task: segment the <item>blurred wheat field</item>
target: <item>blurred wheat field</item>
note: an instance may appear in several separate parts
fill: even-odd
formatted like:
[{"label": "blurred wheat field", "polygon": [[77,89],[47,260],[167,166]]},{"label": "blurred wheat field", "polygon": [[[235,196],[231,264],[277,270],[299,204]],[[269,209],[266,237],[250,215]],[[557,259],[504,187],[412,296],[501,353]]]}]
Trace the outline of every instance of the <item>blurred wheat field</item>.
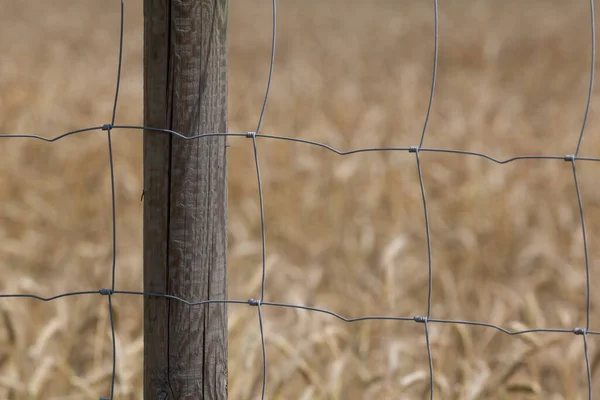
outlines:
[{"label": "blurred wheat field", "polygon": [[[267,300],[327,308],[351,318],[366,315],[425,316],[427,304],[427,250],[422,201],[413,153],[365,153],[341,157],[317,147],[258,139],[264,189],[267,245]],[[433,267],[433,317],[488,322],[512,329],[585,327],[586,282],[582,232],[571,164],[560,160],[526,160],[500,165],[481,158],[448,154],[420,153],[431,224]],[[463,0],[440,4],[439,80],[424,146],[478,151],[500,158],[529,154],[574,154],[585,108],[591,55],[589,2]],[[316,140],[345,150],[366,147],[418,145],[427,108],[433,60],[433,10],[431,2],[335,0],[278,0],[278,43],[272,92],[261,132]],[[0,292],[48,295],[110,286],[111,246],[110,182],[106,136],[99,132],[70,137],[53,144],[21,139],[0,139]],[[50,135],[109,122],[116,81],[119,1],[0,1],[0,132]],[[346,324],[325,314],[263,308],[268,362],[267,399],[428,399],[429,369],[422,325],[409,322],[371,321]],[[0,299],[0,399],[95,399],[108,395],[112,368],[110,327],[106,303],[95,297],[77,297],[45,303],[26,299]],[[514,337],[486,328],[431,323],[430,331],[437,399],[587,399],[587,378],[582,337],[568,334],[535,333]],[[231,1],[229,8],[229,131],[239,132],[255,130],[267,80],[270,50],[270,1]],[[229,299],[255,298],[260,288],[260,213],[252,149],[244,139],[231,138],[229,157]],[[114,130],[118,242],[116,285],[121,290],[142,290],[142,142],[140,132]],[[233,305],[229,307],[229,398],[259,399],[262,380],[262,356],[255,310]],[[114,296],[117,364],[115,399],[141,399],[143,340],[142,298]],[[126,1],[123,79],[117,118],[119,124],[142,124],[143,30],[142,1]],[[597,163],[577,162],[587,228],[592,291],[591,330],[599,330],[597,285],[600,280],[600,198]],[[598,115],[600,100],[595,89],[581,156],[600,156]],[[594,392],[600,392],[598,339],[590,334],[588,342]]]}]

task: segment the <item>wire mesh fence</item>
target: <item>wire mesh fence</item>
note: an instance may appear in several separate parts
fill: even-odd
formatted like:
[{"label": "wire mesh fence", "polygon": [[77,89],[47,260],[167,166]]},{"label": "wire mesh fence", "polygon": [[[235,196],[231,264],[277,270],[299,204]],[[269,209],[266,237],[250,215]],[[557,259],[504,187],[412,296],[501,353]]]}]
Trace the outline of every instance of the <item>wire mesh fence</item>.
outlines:
[{"label": "wire mesh fence", "polygon": [[[213,303],[242,304],[256,309],[263,356],[261,393],[263,400],[268,394],[266,345],[263,324],[263,307],[273,307],[299,309],[325,314],[347,323],[370,320],[388,320],[422,325],[429,367],[429,398],[434,399],[436,377],[434,371],[435,355],[430,344],[430,324],[450,324],[467,325],[496,330],[510,336],[539,332],[558,333],[581,336],[584,350],[581,356],[586,362],[588,399],[592,399],[593,392],[590,359],[588,352],[588,335],[600,335],[600,331],[590,330],[591,308],[590,265],[585,216],[577,168],[578,162],[599,162],[600,158],[579,156],[589,114],[593,90],[596,52],[594,1],[590,0],[591,50],[591,62],[587,100],[581,128],[572,152],[564,155],[522,155],[501,159],[483,153],[454,149],[437,148],[424,146],[427,135],[427,130],[436,91],[436,82],[438,62],[439,21],[437,0],[433,0],[433,10],[434,30],[432,34],[434,46],[431,87],[428,104],[418,145],[395,147],[370,147],[342,150],[328,144],[294,137],[266,134],[261,132],[274,72],[276,44],[277,10],[277,0],[272,1],[272,30],[270,64],[264,99],[256,128],[252,131],[239,133],[225,132],[205,133],[189,136],[165,128],[117,124],[117,116],[123,54],[124,20],[124,1],[121,0],[120,26],[117,77],[111,120],[107,123],[68,132],[52,138],[30,134],[0,134],[1,139],[34,139],[53,143],[69,136],[90,132],[105,134],[107,139],[112,193],[112,249],[111,286],[93,291],[82,291],[68,292],[49,297],[32,294],[14,293],[0,294],[0,298],[30,298],[46,302],[72,296],[97,296],[106,297],[112,333],[112,372],[109,399],[115,398],[116,361],[118,355],[115,343],[115,324],[113,316],[113,296],[153,296],[165,298],[191,306],[198,307]],[[426,261],[428,280],[426,314],[414,316],[372,315],[349,318],[329,309],[267,300],[265,296],[266,277],[267,244],[264,204],[258,144],[260,140],[287,141],[300,145],[317,146],[340,156],[369,152],[406,152],[414,155],[417,176],[420,186],[427,248]],[[582,232],[584,264],[580,267],[585,270],[586,290],[584,295],[586,304],[585,327],[560,328],[544,327],[520,330],[511,330],[501,326],[483,321],[476,321],[436,318],[432,311],[432,299],[435,289],[433,284],[435,272],[431,242],[430,219],[426,191],[427,185],[423,177],[420,153],[445,153],[468,157],[478,157],[497,164],[517,163],[522,160],[550,160],[569,163],[571,167]],[[201,140],[208,137],[221,136],[246,138],[251,142],[256,170],[261,218],[262,283],[259,296],[255,299],[230,299],[222,300],[200,299],[186,299],[164,293],[154,293],[139,291],[119,290],[115,282],[117,269],[116,252],[118,243],[116,213],[115,174],[113,155],[112,130],[154,131],[184,140]]]}]

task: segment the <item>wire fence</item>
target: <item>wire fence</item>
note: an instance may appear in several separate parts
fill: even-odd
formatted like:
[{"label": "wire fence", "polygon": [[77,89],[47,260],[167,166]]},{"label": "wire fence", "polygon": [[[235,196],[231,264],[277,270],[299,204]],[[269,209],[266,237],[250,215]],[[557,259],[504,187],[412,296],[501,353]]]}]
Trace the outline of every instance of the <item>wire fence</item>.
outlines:
[{"label": "wire fence", "polygon": [[[0,134],[1,139],[35,139],[52,143],[69,136],[87,132],[105,132],[107,138],[111,184],[112,224],[112,248],[111,287],[92,291],[67,292],[50,297],[44,297],[33,294],[0,294],[0,298],[29,298],[47,302],[66,297],[79,296],[106,296],[112,336],[112,370],[109,397],[100,400],[115,399],[116,358],[115,327],[113,312],[112,297],[116,295],[147,296],[162,297],[191,306],[201,306],[213,303],[244,304],[257,309],[258,323],[262,345],[262,387],[261,398],[265,400],[267,384],[267,362],[262,307],[292,308],[326,314],[347,323],[371,320],[383,320],[413,322],[423,325],[429,368],[429,399],[433,400],[435,387],[434,360],[429,338],[429,324],[459,324],[494,329],[511,336],[539,332],[573,334],[582,337],[587,375],[587,385],[588,399],[592,399],[592,377],[588,349],[588,335],[600,335],[600,331],[590,330],[590,314],[591,304],[589,255],[583,204],[576,165],[579,161],[600,162],[600,158],[579,156],[589,114],[593,89],[596,52],[594,1],[590,0],[591,46],[591,60],[588,92],[584,116],[574,152],[566,155],[520,155],[504,159],[499,159],[483,153],[453,149],[423,147],[435,94],[437,72],[439,39],[438,0],[433,0],[434,38],[434,51],[431,86],[428,105],[418,145],[403,147],[379,147],[344,150],[337,149],[327,144],[298,138],[260,133],[270,92],[275,60],[277,15],[277,0],[272,0],[272,35],[269,73],[262,107],[256,130],[243,133],[206,133],[190,136],[158,127],[123,125],[116,124],[116,120],[122,64],[124,28],[124,0],[121,0],[117,79],[111,121],[106,124],[71,131],[52,138],[31,134]],[[281,140],[320,147],[342,156],[365,152],[407,152],[414,153],[421,191],[427,247],[428,289],[426,314],[419,316],[372,315],[353,318],[349,318],[327,309],[265,300],[266,256],[266,237],[263,194],[258,152],[257,139]],[[522,330],[512,330],[487,322],[435,318],[432,314],[433,272],[430,226],[430,218],[427,205],[426,186],[423,179],[420,156],[421,152],[447,153],[480,158],[502,165],[523,160],[553,160],[571,163],[582,231],[586,289],[585,293],[586,307],[585,327],[563,328],[537,328]],[[256,169],[261,218],[262,281],[259,299],[239,300],[232,299],[195,301],[161,293],[118,290],[115,285],[117,236],[116,221],[115,178],[112,145],[112,133],[114,129],[154,131],[174,136],[184,140],[199,140],[203,138],[219,136],[251,138]]]}]

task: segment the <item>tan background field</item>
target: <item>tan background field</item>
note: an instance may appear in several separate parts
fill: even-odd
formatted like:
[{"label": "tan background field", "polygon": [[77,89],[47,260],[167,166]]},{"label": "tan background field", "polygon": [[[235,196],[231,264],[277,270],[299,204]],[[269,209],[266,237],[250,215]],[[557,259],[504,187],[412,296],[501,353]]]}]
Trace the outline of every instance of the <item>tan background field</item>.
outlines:
[{"label": "tan background field", "polygon": [[[267,300],[323,307],[351,318],[366,315],[424,316],[427,297],[427,256],[424,218],[414,153],[363,153],[344,157],[308,145],[258,140],[264,188],[267,234]],[[570,329],[585,326],[585,266],[581,228],[571,165],[560,160],[516,162],[502,165],[471,156],[421,153],[431,226],[434,277],[432,317],[491,322],[510,329],[549,327]],[[566,155],[575,151],[586,103],[590,56],[590,5],[585,1],[464,0],[440,3],[439,83],[424,146],[479,151],[501,158],[527,154]],[[427,105],[433,55],[433,10],[431,1],[279,0],[278,43],[273,89],[262,132],[320,141],[341,148],[418,145]],[[0,139],[0,293],[53,294],[110,287],[111,242],[110,189],[106,135],[96,131],[49,144],[26,139]],[[116,75],[119,1],[0,0],[0,133],[34,133],[51,137],[73,129],[109,123]],[[326,315],[299,311],[264,308],[268,360],[267,399],[428,399],[428,367],[423,325],[412,322],[369,321],[347,324]],[[47,303],[24,299],[0,299],[0,399],[96,399],[109,396],[111,368],[110,328],[105,297],[70,297]],[[436,381],[436,399],[588,399],[583,339],[576,335],[539,333],[510,337],[492,329],[431,323],[430,330]],[[230,0],[229,116],[231,132],[252,131],[256,127],[267,77],[270,46],[270,1]],[[229,298],[257,298],[260,284],[260,217],[251,143],[245,139],[232,138],[229,156]],[[118,230],[117,289],[142,290],[142,169],[141,132],[114,131]],[[260,399],[262,358],[256,310],[245,306],[229,306],[229,391],[231,400]],[[117,360],[116,399],[140,399],[142,379],[142,298],[114,296]],[[142,123],[142,0],[126,2],[123,80],[117,124]],[[600,330],[597,288],[600,283],[600,163],[577,161],[588,233],[592,292],[591,329]],[[581,156],[600,156],[600,99],[595,91]],[[595,394],[600,393],[598,338],[588,337]]]}]

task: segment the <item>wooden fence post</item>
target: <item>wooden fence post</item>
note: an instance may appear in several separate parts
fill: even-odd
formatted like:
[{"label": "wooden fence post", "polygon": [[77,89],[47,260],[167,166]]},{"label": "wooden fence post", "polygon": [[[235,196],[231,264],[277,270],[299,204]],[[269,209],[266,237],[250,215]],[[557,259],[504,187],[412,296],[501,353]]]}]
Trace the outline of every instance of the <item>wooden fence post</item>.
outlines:
[{"label": "wooden fence post", "polygon": [[[165,133],[144,130],[144,292],[170,294],[190,301],[225,299],[227,294],[227,139],[223,136],[186,140]],[[227,32],[228,0],[144,0],[144,126],[166,128],[188,136],[209,132],[227,132]],[[144,399],[218,400],[227,398],[227,308],[225,303],[194,306],[157,296],[144,296]]]}]

